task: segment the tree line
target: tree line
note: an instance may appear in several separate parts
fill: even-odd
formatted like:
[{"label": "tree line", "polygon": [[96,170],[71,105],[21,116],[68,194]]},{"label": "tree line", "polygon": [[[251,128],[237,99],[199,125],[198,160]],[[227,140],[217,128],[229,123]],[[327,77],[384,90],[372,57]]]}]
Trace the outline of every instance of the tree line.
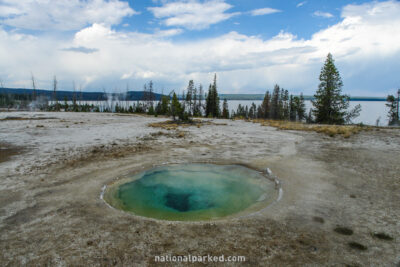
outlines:
[{"label": "tree line", "polygon": [[[71,104],[66,98],[63,103],[57,100],[57,80],[55,75],[53,81],[53,104],[42,104],[41,109],[51,111],[100,112],[143,113],[156,116],[161,115],[171,116],[175,120],[189,121],[194,117],[223,118],[227,119],[231,118],[262,119],[281,120],[325,124],[346,124],[359,115],[361,108],[360,104],[349,111],[350,96],[342,94],[343,83],[338,70],[335,65],[332,55],[329,53],[321,70],[319,77],[320,83],[312,101],[312,107],[308,113],[306,112],[305,101],[302,93],[296,97],[276,84],[271,92],[267,91],[261,104],[257,106],[254,102],[249,106],[244,106],[240,104],[236,110],[229,111],[228,101],[224,99],[221,107],[217,84],[217,77],[215,73],[213,81],[208,87],[208,91],[204,92],[202,85],[195,86],[194,80],[190,80],[187,87],[180,96],[174,91],[167,95],[162,95],[156,100],[153,82],[144,85],[142,98],[133,104],[128,99],[128,88],[124,99],[112,97],[111,101],[105,91],[103,99],[107,99],[106,104],[102,106],[78,102],[78,93],[74,85],[74,92]],[[389,108],[389,124],[394,125],[399,123],[399,105],[400,91],[397,97],[389,95],[386,104]],[[0,106],[14,103],[19,100],[21,102],[36,101],[36,83],[32,74],[33,95],[13,99],[9,95],[0,97]]]}]

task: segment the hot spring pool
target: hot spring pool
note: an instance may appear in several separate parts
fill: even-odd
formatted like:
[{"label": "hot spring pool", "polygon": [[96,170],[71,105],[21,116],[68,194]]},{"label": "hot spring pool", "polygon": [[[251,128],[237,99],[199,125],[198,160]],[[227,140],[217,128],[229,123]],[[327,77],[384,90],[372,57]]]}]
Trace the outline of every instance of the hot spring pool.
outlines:
[{"label": "hot spring pool", "polygon": [[269,180],[259,172],[242,166],[234,165],[190,164],[180,164],[157,167],[126,178],[108,187],[105,193],[104,198],[111,206],[141,216],[173,221],[198,221],[240,216],[260,210],[275,200],[277,196],[273,181]]}]

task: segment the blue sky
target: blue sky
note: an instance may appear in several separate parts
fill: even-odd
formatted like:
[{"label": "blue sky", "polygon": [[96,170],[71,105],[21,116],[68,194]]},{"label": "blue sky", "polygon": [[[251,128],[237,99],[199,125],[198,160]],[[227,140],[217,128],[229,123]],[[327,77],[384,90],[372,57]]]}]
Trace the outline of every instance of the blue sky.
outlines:
[{"label": "blue sky", "polygon": [[[243,34],[250,35],[259,35],[265,38],[271,38],[283,30],[294,33],[301,38],[310,38],[313,33],[323,28],[338,22],[340,19],[340,8],[349,3],[349,1],[314,0],[306,1],[281,1],[277,0],[273,1],[257,0],[248,1],[238,0],[225,2],[233,6],[226,12],[231,13],[239,12],[243,15],[238,15],[212,26],[212,27],[199,31],[188,31],[178,37],[181,39],[190,38],[200,38],[210,36],[217,36],[230,31],[237,31]],[[129,24],[128,30],[137,30],[151,33],[156,28],[172,28],[159,23],[159,21],[154,19],[152,12],[148,8],[148,1],[126,1],[136,10],[142,14],[139,16],[126,17],[123,22]],[[265,7],[276,9],[280,11],[276,13],[268,15],[251,16],[249,12],[253,10],[267,8]],[[318,11],[332,14],[334,16],[328,19],[313,14]],[[162,2],[153,2],[152,6],[162,6]],[[350,3],[361,3],[369,1],[353,1]],[[124,27],[120,24],[119,29],[123,30]],[[149,22],[155,22],[150,25]]]},{"label": "blue sky", "polygon": [[74,81],[82,90],[91,91],[105,90],[110,91],[140,90],[145,82],[153,80],[157,90],[183,90],[190,79],[206,87],[211,82],[213,74],[217,72],[220,91],[224,93],[263,93],[276,83],[295,93],[313,94],[317,88],[319,71],[328,52],[332,52],[344,82],[344,91],[352,95],[381,96],[391,93],[399,86],[400,52],[400,2],[392,0],[384,1],[373,1],[311,0],[305,1],[251,0],[154,0],[150,1],[122,0],[60,0],[56,1],[22,0],[0,0],[0,78],[4,86],[29,88],[31,72],[35,77],[40,87],[49,89],[53,75],[57,75],[61,89],[70,90]]}]

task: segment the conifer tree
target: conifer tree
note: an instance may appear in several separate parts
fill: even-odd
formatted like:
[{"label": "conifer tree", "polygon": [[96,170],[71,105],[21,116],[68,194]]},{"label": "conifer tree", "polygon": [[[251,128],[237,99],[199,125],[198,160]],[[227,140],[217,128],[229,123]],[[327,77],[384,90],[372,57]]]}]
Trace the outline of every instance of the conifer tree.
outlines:
[{"label": "conifer tree", "polygon": [[163,115],[167,115],[169,111],[170,101],[170,96],[163,95],[161,98],[161,103],[160,112],[159,114]]},{"label": "conifer tree", "polygon": [[208,92],[206,96],[205,114],[205,117],[211,117],[212,115],[212,99],[213,99],[212,95],[213,91],[212,93],[212,87],[210,83],[209,87]]},{"label": "conifer tree", "polygon": [[217,91],[217,86],[216,75],[215,73],[214,80],[214,81],[212,85],[210,84],[208,93],[206,99],[206,117],[219,117],[220,113],[219,100],[218,92]]},{"label": "conifer tree", "polygon": [[313,112],[315,118],[315,122],[329,124],[343,124],[349,121],[358,114],[361,107],[357,106],[353,111],[347,112],[349,105],[349,96],[345,95],[342,95],[341,90],[342,92],[343,83],[338,70],[335,65],[331,54],[329,53],[320,74],[319,80],[320,80],[319,88],[314,96],[315,100],[311,101],[314,107]]},{"label": "conifer tree", "polygon": [[182,108],[177,96],[175,92],[174,91],[172,99],[171,108],[170,112],[172,116],[174,121],[176,120],[176,117],[180,117],[182,112]]},{"label": "conifer tree", "polygon": [[256,115],[257,111],[257,108],[254,102],[253,102],[249,110],[249,118],[254,119],[255,119],[257,114]]},{"label": "conifer tree", "polygon": [[257,108],[257,118],[264,118],[264,114],[263,110],[262,105],[259,105]]},{"label": "conifer tree", "polygon": [[222,116],[223,118],[227,119],[229,118],[229,114],[228,105],[227,99],[224,99],[223,103],[223,107]]},{"label": "conifer tree", "polygon": [[301,92],[300,96],[296,102],[296,109],[297,107],[296,113],[297,111],[297,117],[299,121],[303,121],[305,119],[306,115],[306,108],[303,94]]},{"label": "conifer tree", "polygon": [[389,121],[389,125],[395,125],[399,123],[399,121],[398,106],[397,108],[398,103],[397,99],[392,95],[388,95],[387,100],[386,106],[389,108],[388,115]]},{"label": "conifer tree", "polygon": [[289,95],[288,90],[284,90],[282,89],[282,103],[283,108],[282,113],[282,117],[279,119],[288,120],[290,119],[290,110],[289,99]]},{"label": "conifer tree", "polygon": [[272,95],[271,100],[271,118],[275,120],[279,119],[280,117],[281,110],[280,109],[280,89],[279,85],[275,85]]},{"label": "conifer tree", "polygon": [[269,91],[267,91],[265,95],[262,103],[260,112],[258,112],[260,118],[268,119],[270,118],[271,102],[271,96]]}]

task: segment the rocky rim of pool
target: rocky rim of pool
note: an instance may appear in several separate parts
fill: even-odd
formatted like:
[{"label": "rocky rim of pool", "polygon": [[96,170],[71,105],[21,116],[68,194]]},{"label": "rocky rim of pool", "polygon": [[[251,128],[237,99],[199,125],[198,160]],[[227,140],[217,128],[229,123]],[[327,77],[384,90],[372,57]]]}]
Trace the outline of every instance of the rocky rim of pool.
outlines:
[{"label": "rocky rim of pool", "polygon": [[112,207],[137,216],[168,221],[209,221],[236,218],[253,214],[262,210],[278,199],[279,191],[276,185],[278,181],[269,173],[265,173],[240,165],[223,165],[204,163],[189,163],[185,164],[174,164],[159,166],[124,177],[104,188],[101,197]]}]

